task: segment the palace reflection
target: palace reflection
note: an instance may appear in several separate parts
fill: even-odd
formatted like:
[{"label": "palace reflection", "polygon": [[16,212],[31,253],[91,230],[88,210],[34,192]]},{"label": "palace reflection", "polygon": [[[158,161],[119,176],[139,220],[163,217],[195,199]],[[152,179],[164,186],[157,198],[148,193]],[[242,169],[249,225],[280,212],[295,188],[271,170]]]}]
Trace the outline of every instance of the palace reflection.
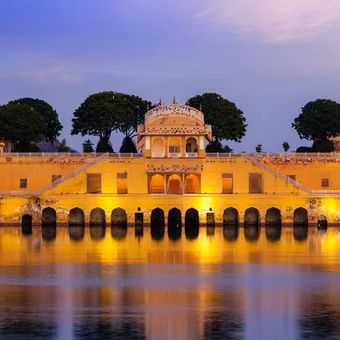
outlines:
[{"label": "palace reflection", "polygon": [[96,225],[90,227],[72,226],[68,228],[53,227],[33,228],[29,234],[20,228],[0,228],[0,338],[55,339],[146,338],[178,339],[251,338],[257,335],[273,338],[319,338],[326,335],[335,337],[340,331],[337,321],[340,315],[340,302],[337,277],[339,272],[340,246],[340,230],[331,227],[326,231],[303,227],[258,226],[190,229],[179,227],[168,229],[163,227],[145,228],[105,227]]}]

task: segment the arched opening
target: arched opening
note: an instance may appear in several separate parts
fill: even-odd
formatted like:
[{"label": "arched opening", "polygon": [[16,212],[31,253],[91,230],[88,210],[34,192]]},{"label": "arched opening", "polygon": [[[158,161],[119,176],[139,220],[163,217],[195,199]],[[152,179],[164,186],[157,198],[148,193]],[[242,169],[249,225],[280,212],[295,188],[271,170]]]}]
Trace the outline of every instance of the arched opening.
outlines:
[{"label": "arched opening", "polygon": [[106,233],[106,227],[102,225],[90,225],[90,238],[94,240],[99,240],[104,238]]},{"label": "arched opening", "polygon": [[181,237],[182,221],[181,211],[177,208],[173,208],[169,210],[168,217],[168,235],[169,239],[173,240],[177,240]]},{"label": "arched opening", "polygon": [[244,219],[244,225],[247,226],[258,226],[260,223],[259,211],[255,208],[251,207],[252,208],[248,208],[245,212]]},{"label": "arched opening", "polygon": [[267,240],[274,242],[279,241],[281,237],[282,230],[281,225],[266,225],[265,230],[265,232]]},{"label": "arched opening", "polygon": [[224,226],[223,231],[224,239],[231,242],[238,240],[239,230],[238,226],[234,225],[226,225],[228,226]]},{"label": "arched opening", "polygon": [[260,233],[260,228],[257,226],[252,225],[244,228],[244,235],[246,240],[249,241],[254,242],[252,241],[257,241],[259,237]]},{"label": "arched opening", "polygon": [[161,208],[156,208],[152,210],[150,223],[151,229],[151,235],[153,239],[159,240],[164,238],[165,228],[165,221],[164,212]]},{"label": "arched opening", "polygon": [[24,214],[26,215],[23,215],[21,221],[22,229],[22,233],[25,235],[31,235],[32,233],[32,216],[28,214]]},{"label": "arched opening", "polygon": [[196,174],[189,174],[185,176],[185,193],[200,193],[200,176]]},{"label": "arched opening", "polygon": [[295,240],[298,241],[305,241],[307,239],[308,235],[308,227],[306,226],[297,226],[293,228],[293,235]]},{"label": "arched opening", "polygon": [[182,193],[181,176],[180,176],[177,174],[173,174],[169,176],[168,175],[167,193],[172,194],[180,194]]},{"label": "arched opening", "polygon": [[114,208],[116,209],[112,210],[111,217],[111,226],[114,227],[116,226],[119,227],[127,228],[127,215],[125,210],[121,208]]},{"label": "arched opening", "polygon": [[91,210],[90,215],[90,226],[105,226],[106,222],[105,213],[103,209],[99,208],[94,208],[96,209]]},{"label": "arched opening", "polygon": [[165,153],[164,152],[164,143],[163,138],[153,138],[152,141],[152,157],[164,157]]},{"label": "arched opening", "polygon": [[185,218],[185,234],[188,239],[193,239],[199,236],[199,215],[197,210],[193,208],[191,208],[186,211]]},{"label": "arched opening", "polygon": [[189,156],[195,156],[197,154],[198,150],[197,142],[196,138],[192,137],[188,137],[186,141],[186,154]]},{"label": "arched opening", "polygon": [[326,216],[324,215],[320,215],[317,222],[317,227],[322,229],[323,228],[327,228],[328,226],[328,221]]},{"label": "arched opening", "polygon": [[57,219],[56,216],[56,212],[53,208],[47,207],[49,208],[44,208],[42,211],[42,225],[45,226],[56,226]]},{"label": "arched opening", "polygon": [[70,239],[77,241],[82,240],[84,237],[85,233],[85,229],[84,225],[70,225],[69,228],[69,235]]},{"label": "arched opening", "polygon": [[225,209],[223,215],[223,226],[238,226],[239,222],[239,216],[238,211],[234,208],[230,207],[230,208]]},{"label": "arched opening", "polygon": [[275,226],[281,225],[281,213],[279,209],[272,207],[266,211],[265,222],[266,225],[270,225]]},{"label": "arched opening", "polygon": [[69,225],[72,226],[84,226],[85,224],[85,217],[84,213],[82,209],[76,207],[76,208],[71,209],[69,215]]},{"label": "arched opening", "polygon": [[306,209],[301,207],[298,208],[294,210],[293,221],[293,225],[296,226],[308,226],[308,213]]},{"label": "arched opening", "polygon": [[43,239],[47,241],[50,241],[55,240],[56,236],[56,226],[54,225],[44,225],[42,228],[42,232],[41,234]]},{"label": "arched opening", "polygon": [[149,176],[149,193],[164,193],[164,176],[160,174],[154,174]]}]

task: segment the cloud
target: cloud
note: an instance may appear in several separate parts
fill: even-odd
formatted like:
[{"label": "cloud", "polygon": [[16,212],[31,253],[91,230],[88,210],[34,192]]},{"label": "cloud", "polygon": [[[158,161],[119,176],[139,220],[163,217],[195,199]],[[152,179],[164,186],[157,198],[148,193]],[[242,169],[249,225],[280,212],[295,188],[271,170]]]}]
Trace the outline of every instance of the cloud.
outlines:
[{"label": "cloud", "polygon": [[265,42],[277,44],[291,43],[310,40],[331,28],[340,31],[340,0],[229,0],[209,0],[200,3],[199,9],[196,13],[196,17],[203,20],[207,20],[211,24],[218,28],[230,27],[235,32],[241,35],[247,35],[252,36]]}]

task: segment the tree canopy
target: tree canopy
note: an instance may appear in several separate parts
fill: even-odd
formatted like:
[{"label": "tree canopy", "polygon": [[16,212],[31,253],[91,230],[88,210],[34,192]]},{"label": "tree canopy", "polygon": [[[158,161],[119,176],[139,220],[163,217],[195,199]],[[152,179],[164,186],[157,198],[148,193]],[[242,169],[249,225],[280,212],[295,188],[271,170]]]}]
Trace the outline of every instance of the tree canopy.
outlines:
[{"label": "tree canopy", "polygon": [[14,150],[23,152],[28,151],[32,151],[32,142],[37,142],[43,139],[45,135],[45,131],[46,123],[43,116],[30,105],[11,102],[6,105],[0,106],[0,138],[11,141],[14,147]]},{"label": "tree canopy", "polygon": [[40,99],[35,99],[25,97],[27,98],[21,98],[10,102],[7,104],[27,105],[35,110],[42,118],[44,125],[41,136],[41,140],[45,140],[51,142],[55,141],[60,134],[60,132],[63,128],[58,118],[58,114],[53,108],[53,107],[46,102]]},{"label": "tree canopy", "polygon": [[216,93],[203,93],[205,94],[195,96],[189,99],[186,104],[200,110],[204,113],[205,123],[212,125],[212,131],[213,139],[218,141],[227,140],[233,140],[239,143],[244,135],[245,135],[247,126],[245,118],[242,111],[233,103]]},{"label": "tree canopy", "polygon": [[151,103],[137,96],[110,91],[106,91],[90,95],[80,106],[74,113],[72,134],[90,135],[99,136],[99,140],[97,150],[100,144],[100,151],[111,151],[112,148],[109,142],[112,132],[116,130],[123,133],[127,137],[132,138],[137,129],[137,125],[144,122],[144,115]]},{"label": "tree canopy", "polygon": [[301,138],[311,140],[314,142],[319,141],[324,141],[339,134],[340,132],[340,104],[332,100],[326,99],[317,99],[317,100],[309,102],[301,109],[301,113],[294,120],[292,126],[298,133]]}]

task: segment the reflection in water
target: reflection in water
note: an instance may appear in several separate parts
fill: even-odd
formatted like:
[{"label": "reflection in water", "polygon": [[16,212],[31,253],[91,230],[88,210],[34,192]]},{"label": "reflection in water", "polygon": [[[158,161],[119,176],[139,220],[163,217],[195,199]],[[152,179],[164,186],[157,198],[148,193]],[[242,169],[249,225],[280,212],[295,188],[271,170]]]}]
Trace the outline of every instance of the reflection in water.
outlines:
[{"label": "reflection in water", "polygon": [[224,238],[228,241],[236,241],[238,237],[239,233],[239,229],[238,226],[225,226],[223,229],[223,234]]},{"label": "reflection in water", "polygon": [[260,227],[256,226],[253,226],[249,225],[244,227],[244,235],[246,240],[251,241],[256,241],[259,239],[260,231]]},{"label": "reflection in water", "polygon": [[307,239],[308,235],[308,226],[295,226],[293,229],[293,231],[294,239],[298,241],[303,241]]},{"label": "reflection in water", "polygon": [[136,228],[111,228],[111,232],[102,227],[79,229],[45,227],[32,229],[31,237],[23,236],[21,228],[0,228],[0,339],[68,339],[143,338],[167,339],[274,338],[337,338],[340,333],[340,290],[340,229],[330,228],[322,232],[314,228],[295,227],[267,229],[261,233],[258,227],[246,227],[242,233],[235,227],[227,226],[223,228],[215,227],[213,235],[205,228],[197,229],[195,238],[180,237],[180,228],[169,230],[161,239],[155,240],[149,228],[145,228],[143,237],[136,237]]},{"label": "reflection in water", "polygon": [[162,240],[164,237],[165,233],[165,229],[164,225],[160,224],[161,225],[151,225],[150,229],[151,231],[151,237],[155,240]]},{"label": "reflection in water", "polygon": [[282,227],[279,225],[267,225],[265,228],[265,234],[268,240],[272,241],[273,242],[279,241],[281,237]]},{"label": "reflection in water", "polygon": [[75,241],[82,240],[84,238],[85,232],[85,227],[81,226],[71,226],[70,224],[69,229],[69,235],[72,240],[77,240]]},{"label": "reflection in water", "polygon": [[31,235],[32,233],[32,226],[30,225],[23,225],[22,227],[22,231],[23,235]]},{"label": "reflection in water", "polygon": [[206,228],[206,232],[207,236],[214,236],[215,231],[215,227],[213,226],[207,226]]},{"label": "reflection in water", "polygon": [[174,226],[171,226],[173,227],[168,226],[168,236],[171,240],[175,241],[181,238],[182,231],[182,227],[178,225]]}]

